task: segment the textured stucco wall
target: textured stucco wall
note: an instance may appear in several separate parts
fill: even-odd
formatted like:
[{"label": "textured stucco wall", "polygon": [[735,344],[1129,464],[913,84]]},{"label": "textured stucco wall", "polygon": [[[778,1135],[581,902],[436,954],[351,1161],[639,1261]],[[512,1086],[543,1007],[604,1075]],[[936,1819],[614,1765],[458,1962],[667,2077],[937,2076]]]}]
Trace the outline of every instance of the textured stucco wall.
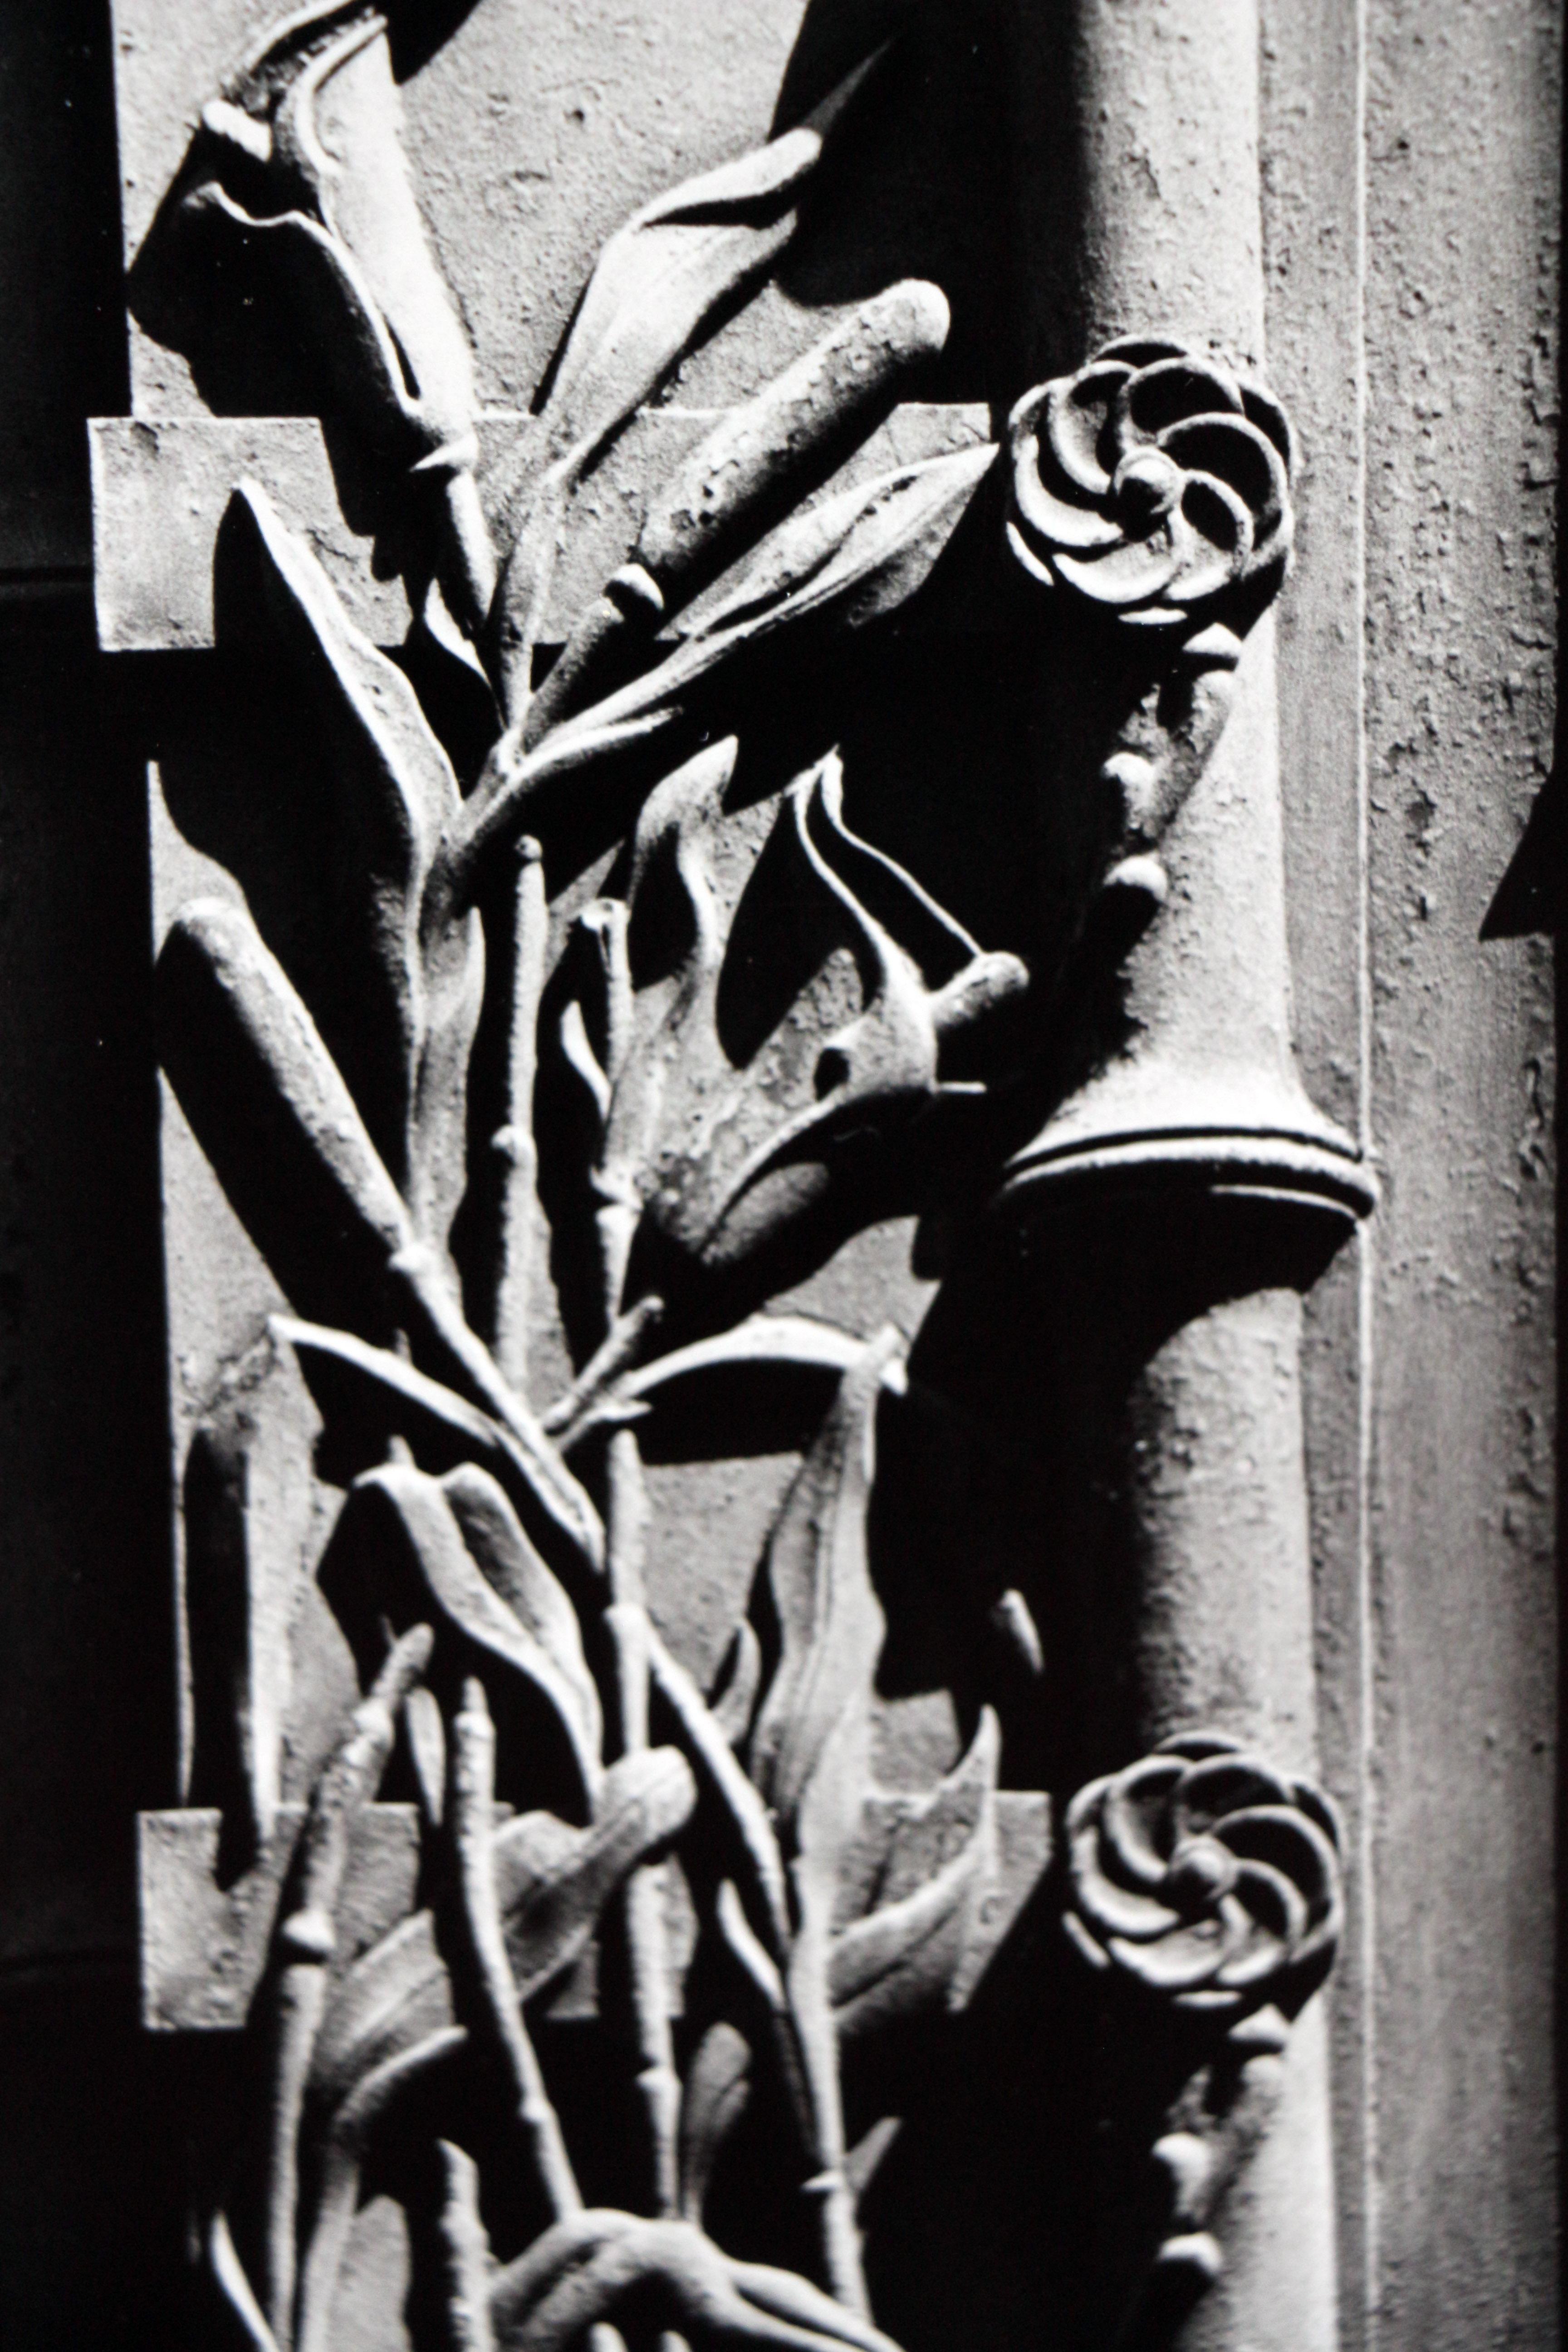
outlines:
[{"label": "textured stucco wall", "polygon": [[1366,573],[1372,1129],[1388,1183],[1373,1257],[1371,1572],[1375,1927],[1373,2217],[1380,2256],[1381,2342],[1439,2351],[1554,2342],[1551,1992],[1554,1699],[1552,952],[1542,940],[1479,946],[1476,934],[1551,755],[1560,11],[1537,0],[1492,7],[1408,5],[1371,7],[1366,69]]},{"label": "textured stucco wall", "polygon": [[1274,0],[1264,11],[1265,251],[1271,370],[1299,424],[1305,456],[1298,571],[1280,607],[1281,706],[1298,1042],[1315,1097],[1372,1145],[1385,1192],[1381,1214],[1310,1302],[1306,1386],[1318,1587],[1321,1723],[1324,1761],[1362,1854],[1334,1994],[1342,2322],[1346,2345],[1449,2347],[1556,2343],[1556,2095],[1552,2051],[1555,1675],[1552,958],[1545,940],[1481,944],[1479,927],[1552,758],[1561,13],[1552,5],[1363,6],[1358,0]]}]

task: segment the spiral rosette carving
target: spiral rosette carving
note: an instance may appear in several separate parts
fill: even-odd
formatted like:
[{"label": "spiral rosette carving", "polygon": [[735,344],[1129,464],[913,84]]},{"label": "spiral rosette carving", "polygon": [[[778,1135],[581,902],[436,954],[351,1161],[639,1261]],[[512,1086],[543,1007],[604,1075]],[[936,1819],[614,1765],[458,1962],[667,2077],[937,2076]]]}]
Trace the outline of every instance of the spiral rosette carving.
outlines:
[{"label": "spiral rosette carving", "polygon": [[1289,561],[1293,526],[1290,495],[1294,440],[1284,411],[1267,389],[1211,356],[1169,342],[1126,339],[1108,343],[1087,366],[1026,394],[1009,418],[1013,504],[1008,538],[1024,568],[1044,585],[1067,587],[1129,623],[1172,627],[1207,614],[1223,600],[1262,605],[1277,591]]},{"label": "spiral rosette carving", "polygon": [[1214,2012],[1218,2023],[1268,2004],[1291,2017],[1329,1971],[1342,1926],[1341,1833],[1331,1801],[1305,1780],[1287,1778],[1219,1733],[1175,1737],[1138,1763],[1086,1786],[1072,1801],[1067,1819],[1070,1894],[1064,1924],[1086,1959],[1190,2011]]}]

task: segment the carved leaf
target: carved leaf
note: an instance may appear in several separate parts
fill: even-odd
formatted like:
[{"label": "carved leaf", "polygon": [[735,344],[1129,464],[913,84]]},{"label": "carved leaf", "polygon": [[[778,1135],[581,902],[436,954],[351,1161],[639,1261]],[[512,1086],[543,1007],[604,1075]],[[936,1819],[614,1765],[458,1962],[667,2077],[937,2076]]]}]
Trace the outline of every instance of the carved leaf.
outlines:
[{"label": "carved leaf", "polygon": [[495,1833],[494,1854],[498,1895],[511,1967],[521,1999],[528,2000],[574,1962],[587,1944],[607,1903],[642,1862],[682,1830],[696,1803],[696,1787],[689,1769],[678,1751],[666,1747],[623,1757],[604,1777],[592,1825],[574,1831],[547,1813],[529,1813],[505,1824]]},{"label": "carved leaf", "polygon": [[[922,585],[997,453],[990,444],[907,467],[831,499],[782,527],[676,625],[684,640],[657,667],[552,728],[521,762],[492,765],[468,805],[455,871],[466,877],[517,834],[540,783],[579,766],[585,769],[675,721],[712,673],[786,626],[811,618],[853,627],[900,606]],[[506,658],[519,677],[522,655],[534,642],[534,620],[514,614],[505,632],[513,649]],[[536,579],[528,590],[531,604],[539,602]]]},{"label": "carved leaf", "polygon": [[909,1893],[883,1902],[833,1938],[828,1961],[829,1988],[840,2035],[851,2036],[945,2000],[962,1967],[978,1908],[995,1870],[995,1786],[1000,1744],[996,1717],[987,1708],[969,1755],[897,1832],[883,1863],[883,1880],[897,1885],[900,1843],[942,1852],[945,1815],[975,1815],[958,1851]]},{"label": "carved leaf", "polygon": [[711,2172],[722,2144],[745,2108],[749,2096],[752,2053],[750,2043],[735,2026],[721,2020],[709,2028],[688,2069],[681,2106],[679,2145],[680,2208],[683,2218],[700,2227]]},{"label": "carved leaf", "polygon": [[352,782],[374,808],[378,864],[372,884],[406,902],[426,868],[444,828],[459,807],[460,794],[447,756],[425,719],[405,675],[368,640],[349,617],[335,587],[304,541],[283,523],[267,492],[254,481],[244,481],[236,491],[236,511],[252,525],[276,614],[293,650],[334,714],[344,743],[356,754],[361,772]]},{"label": "carved leaf", "polygon": [[541,437],[553,452],[600,442],[655,390],[720,306],[764,272],[795,234],[797,196],[821,160],[826,142],[877,60],[862,62],[803,123],[763,148],[687,182],[643,206],[608,243],[594,272],[560,360],[540,422]]},{"label": "carved leaf", "polygon": [[385,1000],[365,1004],[365,1034],[374,1037],[379,1013],[395,1024],[401,1068],[395,1089],[400,1131],[383,1138],[383,1149],[400,1175],[419,1234],[443,1247],[465,1182],[467,1077],[483,990],[483,938],[477,912],[442,914],[426,893],[437,850],[460,808],[460,794],[447,755],[429,727],[407,678],[353,625],[331,581],[302,540],[285,527],[263,489],[246,482],[236,494],[237,511],[250,520],[272,613],[320,707],[333,741],[341,814],[351,831],[342,857],[365,901],[369,950]]},{"label": "carved leaf", "polygon": [[598,1692],[584,1659],[577,1613],[562,1585],[531,1545],[500,1486],[479,1466],[464,1464],[439,1481],[468,1549],[487,1580],[540,1645],[576,1696],[581,1720],[597,1752],[603,1737]]},{"label": "carved leaf", "polygon": [[483,1455],[517,1506],[540,1507],[576,1545],[587,1564],[597,1569],[603,1561],[603,1534],[588,1499],[558,1465],[558,1457],[543,1443],[524,1444],[516,1425],[501,1423],[461,1395],[386,1349],[374,1347],[348,1332],[279,1316],[272,1319],[271,1328],[307,1360],[318,1387],[341,1375],[360,1398],[373,1400],[388,1435],[404,1436],[418,1444],[427,1437],[445,1439],[448,1451],[453,1435]]},{"label": "carved leaf", "polygon": [[696,647],[745,627],[770,628],[816,611],[836,606],[843,625],[853,627],[900,605],[922,584],[997,454],[995,445],[985,444],[904,466],[864,484],[851,487],[785,522],[674,625]]},{"label": "carved leaf", "polygon": [[899,607],[923,584],[997,454],[996,445],[987,444],[907,466],[830,498],[779,527],[673,625],[682,643],[659,667],[566,722],[552,741],[568,744],[578,731],[603,730],[683,701],[718,667],[794,623],[815,617],[853,628]]},{"label": "carved leaf", "polygon": [[408,1465],[393,1464],[365,1474],[355,1483],[354,1498],[378,1497],[395,1513],[428,1591],[448,1621],[479,1646],[526,1677],[548,1700],[566,1733],[585,1790],[592,1798],[603,1779],[599,1750],[602,1729],[597,1697],[590,1682],[563,1670],[532,1626],[526,1623],[488,1580],[465,1539],[465,1531],[443,1483]]},{"label": "carved leaf", "polygon": [[[784,1363],[843,1373],[858,1361],[865,1343],[857,1336],[813,1317],[759,1313],[746,1318],[731,1329],[658,1358],[625,1377],[616,1386],[617,1397],[641,1400],[668,1383],[695,1373],[731,1365]],[[891,1363],[887,1375],[889,1386],[897,1384],[902,1367]]]},{"label": "carved leaf", "polygon": [[311,2077],[312,2090],[335,2104],[372,2070],[454,2022],[448,1972],[437,1947],[432,1913],[423,1909],[400,1922],[392,1931],[353,1962],[333,1991],[315,2053]]},{"label": "carved leaf", "polygon": [[791,1488],[768,1548],[765,1575],[779,1633],[779,1659],[752,1736],[751,1775],[780,1822],[793,1826],[830,1739],[846,1715],[868,1706],[887,1624],[868,1570],[866,1527],[874,1463],[874,1424],[884,1365],[904,1343],[891,1327],[868,1346],[858,1365],[844,1378],[833,1411]]}]

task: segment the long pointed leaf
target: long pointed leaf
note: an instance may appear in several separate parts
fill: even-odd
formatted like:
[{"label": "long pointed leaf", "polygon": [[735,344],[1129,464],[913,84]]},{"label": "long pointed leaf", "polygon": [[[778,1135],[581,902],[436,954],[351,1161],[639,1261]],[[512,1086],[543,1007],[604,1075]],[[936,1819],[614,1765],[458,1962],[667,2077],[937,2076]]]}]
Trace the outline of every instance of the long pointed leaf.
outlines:
[{"label": "long pointed leaf", "polygon": [[[387,877],[405,889],[427,862],[443,828],[458,810],[461,796],[447,753],[426,721],[409,681],[362,633],[349,617],[336,589],[306,542],[284,524],[266,490],[247,479],[237,488],[235,509],[251,526],[273,612],[360,769],[353,783],[374,801],[389,861]],[[405,864],[400,877],[389,862],[398,848]]]},{"label": "long pointed leaf", "polygon": [[681,2107],[679,2143],[680,2206],[683,2218],[700,2227],[713,2167],[723,2142],[744,2109],[749,2095],[752,2053],[745,2036],[724,2020],[710,2025],[688,2070]]},{"label": "long pointed leaf", "polygon": [[684,639],[658,667],[560,724],[509,777],[499,778],[476,811],[473,802],[462,856],[467,863],[508,833],[544,776],[557,772],[577,748],[616,746],[630,730],[672,716],[710,673],[784,627],[813,616],[854,627],[900,606],[922,585],[998,452],[988,444],[910,465],[830,499],[782,526],[676,625]]},{"label": "long pointed leaf", "polygon": [[443,1247],[464,1183],[467,1077],[483,988],[483,941],[477,913],[453,909],[431,920],[425,890],[438,847],[460,810],[460,793],[447,753],[426,720],[409,680],[352,623],[331,582],[303,540],[284,526],[265,490],[247,481],[236,493],[235,510],[250,527],[270,606],[321,712],[334,748],[333,776],[348,835],[342,849],[356,907],[401,1044],[401,1125],[395,1162],[419,1232]]},{"label": "long pointed leaf", "polygon": [[602,1724],[598,1692],[584,1659],[577,1613],[564,1590],[531,1543],[500,1484],[476,1465],[463,1465],[448,1473],[440,1483],[468,1551],[486,1579],[537,1643],[576,1696],[583,1725],[595,1753],[602,1743]]},{"label": "long pointed leaf", "polygon": [[996,1869],[994,1790],[1000,1740],[995,1717],[987,1709],[973,1749],[952,1779],[982,1777],[979,1814],[963,1847],[921,1885],[852,1924],[831,1941],[828,1960],[828,1984],[840,2035],[854,2035],[945,1999],[962,1967],[980,1902]]},{"label": "long pointed leaf", "polygon": [[586,1793],[592,1801],[602,1781],[596,1700],[590,1715],[581,1690],[569,1681],[540,1643],[486,1580],[468,1549],[458,1520],[440,1482],[408,1465],[393,1464],[365,1474],[355,1483],[355,1497],[378,1494],[397,1516],[430,1593],[448,1620],[471,1640],[528,1679],[548,1700],[567,1736]]},{"label": "long pointed leaf", "polygon": [[586,1830],[573,1831],[548,1814],[529,1813],[498,1830],[494,1850],[498,1896],[510,1962],[520,1998],[529,2000],[578,1958],[596,1927],[605,1906],[647,1855],[665,1844],[685,1825],[696,1802],[696,1788],[689,1769],[679,1752],[667,1747],[624,1757],[603,1778],[595,1821]]},{"label": "long pointed leaf", "polygon": [[791,1823],[847,1707],[863,1692],[868,1697],[885,1633],[885,1619],[869,1578],[865,1531],[874,1464],[874,1422],[885,1364],[903,1342],[891,1328],[868,1347],[856,1369],[845,1376],[833,1412],[790,1490],[767,1550],[767,1581],[778,1623],[781,1655],[754,1727],[751,1746],[751,1774],[778,1819]]},{"label": "long pointed leaf", "polygon": [[311,2089],[335,2101],[344,2096],[370,2071],[454,2022],[449,1975],[436,1944],[432,1914],[426,1910],[410,1915],[353,1963],[333,1991],[314,2055]]},{"label": "long pointed leaf", "polygon": [[271,1329],[303,1356],[330,1362],[383,1401],[390,1433],[418,1435],[421,1422],[458,1435],[482,1454],[516,1504],[541,1508],[572,1539],[587,1565],[598,1571],[603,1566],[603,1529],[590,1501],[540,1432],[536,1444],[525,1444],[514,1422],[504,1422],[387,1350],[371,1346],[350,1333],[291,1318],[273,1318]]},{"label": "long pointed leaf", "polygon": [[985,444],[912,463],[839,492],[779,526],[749,557],[676,623],[677,632],[693,645],[718,641],[744,625],[769,628],[838,600],[854,599],[848,617],[852,625],[904,601],[925,578],[997,454],[995,445]]},{"label": "long pointed leaf", "polygon": [[827,137],[877,60],[864,61],[805,122],[763,148],[688,182],[648,203],[611,239],[595,268],[564,348],[540,424],[542,440],[555,451],[604,439],[655,390],[719,307],[769,267],[795,234],[796,198],[820,161]]}]

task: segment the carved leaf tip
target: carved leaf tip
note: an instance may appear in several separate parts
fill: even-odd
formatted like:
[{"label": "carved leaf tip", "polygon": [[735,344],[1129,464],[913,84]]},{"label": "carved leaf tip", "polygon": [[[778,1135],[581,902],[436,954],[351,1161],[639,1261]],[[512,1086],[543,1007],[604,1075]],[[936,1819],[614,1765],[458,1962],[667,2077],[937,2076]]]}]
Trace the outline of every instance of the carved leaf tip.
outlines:
[{"label": "carved leaf tip", "polygon": [[426,870],[444,829],[459,812],[461,796],[449,758],[427,721],[408,678],[353,623],[331,578],[303,538],[285,524],[268,491],[249,478],[236,486],[234,511],[248,522],[271,605],[294,654],[312,673],[312,682],[324,695],[340,736],[355,743],[371,764],[389,817],[401,834],[410,877]]},{"label": "carved leaf tip", "polygon": [[312,697],[335,755],[329,771],[353,858],[344,877],[344,954],[363,956],[395,1024],[397,1103],[386,1109],[381,1139],[422,1235],[443,1249],[462,1188],[462,1147],[468,1063],[480,1010],[484,945],[478,918],[431,885],[443,843],[460,814],[461,797],[447,754],[429,726],[409,681],[352,623],[330,578],[303,539],[286,526],[264,489],[247,480],[236,491],[232,511],[248,536],[272,614]]},{"label": "carved leaf tip", "polygon": [[879,1901],[834,1936],[829,1950],[828,1980],[839,2034],[851,2037],[931,2006],[962,2004],[969,1948],[997,1869],[995,1801],[1001,1749],[1000,1726],[994,1710],[985,1707],[968,1753],[926,1798],[903,1805],[876,1861]]},{"label": "carved leaf tip", "polygon": [[888,1326],[845,1376],[822,1432],[790,1488],[766,1552],[765,1578],[779,1640],[776,1664],[752,1731],[748,1769],[784,1831],[799,1834],[797,1815],[845,1716],[868,1709],[886,1622],[871,1581],[867,1553],[866,1524],[875,1465],[875,1418],[885,1364],[906,1346],[900,1333]]},{"label": "carved leaf tip", "polygon": [[648,202],[613,236],[598,261],[563,351],[539,419],[542,444],[558,456],[569,452],[578,466],[652,394],[721,307],[761,276],[788,244],[796,226],[795,199],[883,52],[878,51],[853,70],[803,123],[758,150],[702,173]]},{"label": "carved leaf tip", "polygon": [[521,1999],[530,2000],[580,1958],[609,1902],[645,1863],[666,1848],[686,1825],[697,1803],[697,1786],[686,1759],[673,1748],[656,1748],[624,1756],[604,1775],[592,1822],[574,1830],[548,1814],[531,1812],[504,1825],[496,1837],[496,1871],[509,1952]]},{"label": "carved leaf tip", "polygon": [[458,1469],[441,1481],[407,1465],[389,1464],[363,1475],[353,1491],[362,1512],[373,1497],[394,1513],[426,1591],[448,1623],[500,1664],[519,1674],[544,1697],[566,1737],[590,1808],[602,1784],[602,1724],[597,1691],[584,1661],[575,1612],[549,1570],[538,1558],[500,1487],[478,1468]]}]

